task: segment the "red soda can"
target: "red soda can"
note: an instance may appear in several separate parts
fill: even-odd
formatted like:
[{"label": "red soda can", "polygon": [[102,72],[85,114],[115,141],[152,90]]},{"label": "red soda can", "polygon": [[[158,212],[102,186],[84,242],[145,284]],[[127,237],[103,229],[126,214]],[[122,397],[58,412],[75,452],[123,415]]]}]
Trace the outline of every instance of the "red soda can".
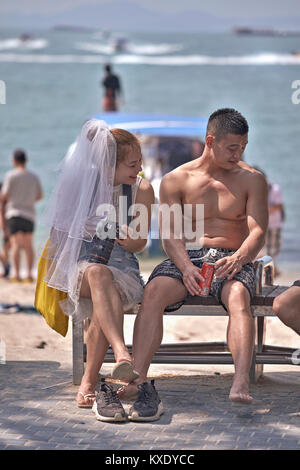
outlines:
[{"label": "red soda can", "polygon": [[210,291],[210,288],[214,273],[215,267],[214,263],[206,263],[206,262],[202,264],[201,274],[204,279],[204,281],[199,280],[200,291],[199,295],[204,296],[208,296]]}]

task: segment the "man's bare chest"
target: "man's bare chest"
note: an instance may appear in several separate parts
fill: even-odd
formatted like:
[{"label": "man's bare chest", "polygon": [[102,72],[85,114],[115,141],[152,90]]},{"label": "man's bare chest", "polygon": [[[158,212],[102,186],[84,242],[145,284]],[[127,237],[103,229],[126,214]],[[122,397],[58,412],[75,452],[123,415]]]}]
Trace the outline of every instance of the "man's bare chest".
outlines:
[{"label": "man's bare chest", "polygon": [[218,217],[216,218],[241,219],[245,217],[247,197],[247,192],[245,187],[237,181],[231,183],[224,181],[207,181],[203,180],[198,182],[191,181],[185,185],[182,195],[182,204],[191,204],[193,207],[192,211],[195,215],[197,204],[204,204],[204,217],[209,218]]}]

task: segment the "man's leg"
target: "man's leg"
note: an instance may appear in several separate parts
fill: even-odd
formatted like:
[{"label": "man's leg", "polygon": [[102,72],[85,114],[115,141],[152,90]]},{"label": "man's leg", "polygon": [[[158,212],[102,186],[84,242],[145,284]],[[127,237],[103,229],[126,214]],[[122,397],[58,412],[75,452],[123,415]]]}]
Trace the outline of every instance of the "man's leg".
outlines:
[{"label": "man's leg", "polygon": [[253,355],[255,332],[254,320],[250,304],[250,295],[246,287],[239,281],[232,280],[225,283],[222,291],[221,298],[228,311],[229,319],[227,333],[227,342],[229,349],[232,353],[235,369],[233,384],[229,396],[230,400],[234,402],[239,402],[247,404],[252,403],[252,398],[249,394],[249,374]]},{"label": "man's leg", "polygon": [[300,286],[292,286],[274,299],[273,310],[281,321],[300,335]]},{"label": "man's leg", "polygon": [[147,380],[147,373],[153,357],[161,343],[163,335],[163,314],[166,307],[175,303],[185,298],[187,291],[185,287],[180,280],[163,276],[157,276],[145,287],[144,295],[140,310],[135,321],[133,339],[133,358],[135,370],[139,373],[139,378],[119,391],[120,398],[124,399],[136,393],[137,385]]},{"label": "man's leg", "polygon": [[[123,307],[119,293],[113,283],[111,271],[106,266],[100,265],[92,265],[86,269],[81,288],[81,297],[85,297],[92,298],[93,306],[93,313],[91,322],[86,336],[87,356],[87,360],[84,374],[78,391],[85,395],[94,393],[99,371],[102,364],[109,345],[110,343],[114,352],[116,361],[123,359],[131,360],[129,352],[124,343],[123,328]],[[93,404],[94,398],[88,398],[84,401],[81,394],[77,394],[77,403]]]},{"label": "man's leg", "polygon": [[24,233],[23,236],[23,246],[25,253],[27,264],[27,279],[32,279],[32,271],[34,259],[33,240],[33,234],[31,233]]},{"label": "man's leg", "polygon": [[13,262],[15,274],[15,278],[20,281],[20,255],[23,244],[23,234],[22,232],[18,232],[13,234],[10,238],[12,255]]}]

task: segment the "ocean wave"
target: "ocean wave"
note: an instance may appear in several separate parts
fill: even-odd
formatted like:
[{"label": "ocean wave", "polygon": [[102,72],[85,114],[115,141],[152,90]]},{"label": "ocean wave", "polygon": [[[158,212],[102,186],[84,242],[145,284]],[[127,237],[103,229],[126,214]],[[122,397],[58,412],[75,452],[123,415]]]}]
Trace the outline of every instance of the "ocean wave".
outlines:
[{"label": "ocean wave", "polygon": [[48,46],[48,41],[44,39],[29,39],[23,40],[19,38],[10,38],[12,39],[8,39],[2,40],[0,42],[0,50],[18,49],[29,50],[35,50],[44,48]]},{"label": "ocean wave", "polygon": [[[179,51],[183,49],[183,45],[177,44],[172,45],[170,44],[134,44],[132,43],[125,46],[126,53],[135,54],[144,54],[149,55],[162,54],[166,54]],[[115,46],[112,44],[108,44],[84,42],[80,42],[75,44],[75,48],[81,50],[103,54],[115,54]]]},{"label": "ocean wave", "polygon": [[[112,63],[119,64],[148,65],[173,66],[209,65],[216,66],[240,66],[255,65],[259,66],[280,65],[291,65],[300,66],[300,56],[288,54],[275,54],[265,53],[263,54],[240,56],[217,57],[200,55],[192,55],[160,56],[152,57],[141,55],[131,55],[127,54],[114,56],[111,60]],[[102,63],[107,60],[105,56],[97,55],[62,54],[58,55],[34,54],[30,54],[0,53],[0,62],[37,63],[82,63]]]},{"label": "ocean wave", "polygon": [[164,57],[152,57],[124,55],[115,57],[114,60],[115,63],[136,64],[185,66],[192,65],[208,65],[223,66],[230,65],[234,66],[253,65],[300,65],[300,55],[298,56],[290,54],[279,54],[264,53],[259,54],[240,56],[233,56],[219,57],[200,55],[180,55]]}]

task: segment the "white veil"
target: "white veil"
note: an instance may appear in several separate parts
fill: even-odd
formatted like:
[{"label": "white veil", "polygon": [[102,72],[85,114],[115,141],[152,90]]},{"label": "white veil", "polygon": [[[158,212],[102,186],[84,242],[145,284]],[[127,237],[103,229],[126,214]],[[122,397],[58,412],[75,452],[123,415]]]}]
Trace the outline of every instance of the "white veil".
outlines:
[{"label": "white veil", "polygon": [[91,241],[96,232],[96,228],[102,217],[96,214],[98,206],[102,204],[112,204],[112,196],[116,162],[117,144],[106,123],[98,120],[93,119],[84,123],[76,142],[68,151],[60,166],[60,175],[43,218],[45,224],[50,225],[50,235],[44,255],[47,259],[47,272],[44,279],[48,285],[62,291],[69,292],[72,288],[69,284],[77,264],[80,252],[84,247],[83,240]]}]

